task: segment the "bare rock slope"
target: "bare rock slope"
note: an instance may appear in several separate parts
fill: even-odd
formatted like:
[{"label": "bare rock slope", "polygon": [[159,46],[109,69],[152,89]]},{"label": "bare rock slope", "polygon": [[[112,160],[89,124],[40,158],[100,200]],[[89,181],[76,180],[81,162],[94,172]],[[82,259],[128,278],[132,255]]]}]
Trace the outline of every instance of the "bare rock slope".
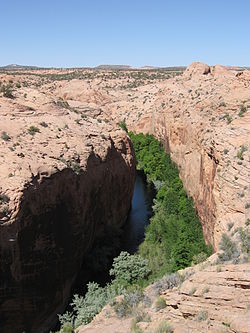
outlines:
[{"label": "bare rock slope", "polygon": [[68,300],[73,282],[81,266],[83,256],[90,248],[96,236],[102,233],[107,226],[123,225],[130,207],[135,176],[135,159],[131,143],[125,132],[117,127],[91,117],[81,117],[81,114],[69,110],[62,104],[54,102],[51,96],[42,96],[36,89],[30,90],[35,96],[32,103],[20,95],[15,98],[0,98],[0,268],[0,329],[1,333],[18,332],[44,332],[48,329],[58,313],[63,310]]},{"label": "bare rock slope", "polygon": [[[250,268],[249,264],[214,266],[209,265],[196,267],[192,275],[182,283],[181,287],[177,287],[161,292],[161,299],[165,300],[165,305],[160,308],[156,308],[157,298],[153,285],[147,288],[146,293],[152,300],[151,306],[139,305],[133,312],[134,318],[140,318],[137,323],[137,331],[148,333],[155,332],[194,333],[208,332],[211,333],[250,333]],[[133,332],[132,318],[119,318],[112,307],[108,305],[94,319],[89,325],[78,327],[77,333],[114,333],[112,332],[123,333]],[[168,330],[159,330],[158,328],[163,322],[168,323]]]}]

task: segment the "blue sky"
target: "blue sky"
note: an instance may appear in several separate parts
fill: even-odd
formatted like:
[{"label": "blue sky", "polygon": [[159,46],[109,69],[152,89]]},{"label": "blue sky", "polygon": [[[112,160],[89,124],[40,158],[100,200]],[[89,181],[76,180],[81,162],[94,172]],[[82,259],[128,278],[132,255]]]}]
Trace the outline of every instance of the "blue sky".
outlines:
[{"label": "blue sky", "polygon": [[12,63],[43,66],[67,67],[82,66],[95,66],[101,64],[126,64],[134,66],[152,65],[159,66],[187,65],[194,61],[201,61],[212,65],[217,63],[228,65],[250,66],[250,0],[113,0],[0,0],[0,66]]}]

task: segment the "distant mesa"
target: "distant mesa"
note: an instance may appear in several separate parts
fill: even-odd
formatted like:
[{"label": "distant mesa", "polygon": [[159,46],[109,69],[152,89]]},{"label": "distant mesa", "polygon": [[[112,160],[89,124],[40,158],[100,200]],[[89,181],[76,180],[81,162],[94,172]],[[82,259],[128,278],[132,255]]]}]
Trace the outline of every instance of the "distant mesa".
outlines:
[{"label": "distant mesa", "polygon": [[131,66],[127,65],[117,65],[103,64],[105,65],[101,65],[94,67],[97,69],[102,69],[113,70],[117,70],[121,69],[124,70],[128,70],[132,68]]},{"label": "distant mesa", "polygon": [[10,64],[5,66],[0,67],[0,69],[9,70],[15,70],[30,69],[38,69],[42,67],[34,66],[29,66],[14,64]]}]

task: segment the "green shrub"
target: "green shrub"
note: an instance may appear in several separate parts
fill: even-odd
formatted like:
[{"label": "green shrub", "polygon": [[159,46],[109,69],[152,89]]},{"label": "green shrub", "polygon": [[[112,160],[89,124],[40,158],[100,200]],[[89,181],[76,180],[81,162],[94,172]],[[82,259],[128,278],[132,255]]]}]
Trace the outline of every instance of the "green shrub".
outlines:
[{"label": "green shrub", "polygon": [[35,134],[40,132],[39,128],[36,127],[32,125],[32,126],[29,127],[27,131],[28,131],[29,134],[33,136],[34,134],[35,136]]},{"label": "green shrub", "polygon": [[202,294],[208,293],[210,289],[209,287],[204,287],[202,291]]},{"label": "green shrub", "polygon": [[136,323],[141,322],[150,322],[151,320],[149,315],[142,309],[138,307],[138,308],[135,309],[133,314],[134,316],[134,320]]},{"label": "green shrub", "polygon": [[10,200],[8,196],[4,194],[0,194],[0,204],[3,203],[8,203]]},{"label": "green shrub", "polygon": [[183,279],[178,272],[176,273],[171,273],[173,274],[163,276],[162,278],[156,281],[152,284],[153,289],[155,290],[157,294],[160,294],[160,292],[169,289],[171,289],[178,286],[182,283]]},{"label": "green shrub", "polygon": [[220,253],[218,256],[221,261],[226,261],[238,258],[239,256],[239,254],[236,243],[230,239],[228,235],[224,233],[222,236],[220,243],[220,250],[224,251],[222,252],[224,253]]},{"label": "green shrub", "polygon": [[246,106],[243,104],[242,103],[240,110],[241,111],[237,114],[241,117],[243,117],[244,114],[247,110]]},{"label": "green shrub", "polygon": [[154,333],[173,333],[174,331],[172,325],[166,321],[162,321],[162,323],[161,321],[155,330]]},{"label": "green shrub", "polygon": [[165,308],[166,306],[166,302],[164,298],[162,297],[158,297],[155,303],[156,312],[157,311],[158,311]]},{"label": "green shrub", "polygon": [[47,126],[48,128],[48,124],[47,123],[43,121],[43,122],[40,123],[41,126],[46,128]]},{"label": "green shrub", "polygon": [[196,293],[197,288],[195,287],[191,287],[193,288],[189,291],[188,295],[190,296],[194,295],[195,291]]},{"label": "green shrub", "polygon": [[196,316],[197,321],[199,321],[199,322],[207,320],[208,316],[208,312],[203,310],[201,310]]},{"label": "green shrub", "polygon": [[6,85],[2,85],[0,90],[3,94],[4,97],[12,99],[14,98],[13,92],[13,88],[11,83],[10,83]]},{"label": "green shrub", "polygon": [[131,323],[130,330],[131,333],[143,333],[143,331],[138,327],[137,322],[133,319]]},{"label": "green shrub", "polygon": [[122,129],[128,133],[127,125],[126,124],[125,119],[119,123],[119,125]]},{"label": "green shrub", "polygon": [[225,116],[226,121],[227,119],[227,124],[230,124],[232,121],[232,117],[227,113]]},{"label": "green shrub", "polygon": [[241,246],[242,252],[249,254],[250,254],[250,231],[246,230],[243,230],[243,228],[239,228],[238,230],[240,237],[241,242]]},{"label": "green shrub", "polygon": [[247,151],[247,147],[243,145],[239,148],[241,149],[237,152],[237,156],[240,160],[244,160],[243,153]]},{"label": "green shrub", "polygon": [[72,313],[67,312],[62,315],[58,315],[59,321],[61,326],[60,333],[73,333],[74,331],[74,317],[73,313]]},{"label": "green shrub", "polygon": [[109,285],[105,287],[100,287],[97,283],[91,282],[87,284],[88,290],[84,297],[75,294],[71,305],[75,314],[74,322],[74,326],[77,327],[82,324],[86,324],[90,322],[96,314],[98,314],[107,303],[112,300],[116,293]]},{"label": "green shrub", "polygon": [[193,256],[192,263],[195,265],[205,261],[206,260],[208,256],[207,253],[203,252],[202,252],[198,253],[199,254]]},{"label": "green shrub", "polygon": [[11,138],[4,130],[1,135],[1,138],[5,141],[9,141]]},{"label": "green shrub", "polygon": [[136,255],[130,255],[128,252],[122,251],[119,256],[114,259],[112,267],[110,270],[110,276],[114,276],[115,279],[119,281],[123,281],[126,283],[131,284],[139,280],[145,279],[148,275],[149,275],[150,271],[148,267],[148,262],[145,258],[144,260],[140,255],[134,254]]},{"label": "green shrub", "polygon": [[120,301],[115,301],[113,305],[115,311],[118,317],[125,317],[131,315],[140,302],[142,302],[144,298],[144,295],[142,291],[138,289],[134,289],[136,290],[127,291],[123,293],[123,297]]}]

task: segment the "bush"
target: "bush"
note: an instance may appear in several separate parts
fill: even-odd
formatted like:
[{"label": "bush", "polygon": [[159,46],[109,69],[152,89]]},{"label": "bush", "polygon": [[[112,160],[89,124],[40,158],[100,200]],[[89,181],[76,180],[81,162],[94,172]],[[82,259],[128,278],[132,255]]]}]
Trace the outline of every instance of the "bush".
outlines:
[{"label": "bush", "polygon": [[13,91],[12,83],[11,85],[10,83],[7,85],[3,85],[1,86],[1,90],[0,90],[3,94],[4,97],[12,99],[14,98]]},{"label": "bush", "polygon": [[247,151],[247,147],[243,145],[239,148],[241,149],[237,152],[237,158],[241,159],[239,160],[244,160],[243,153]]},{"label": "bush", "polygon": [[43,121],[43,122],[40,123],[41,126],[46,128],[47,126],[48,128],[48,124],[47,123]]},{"label": "bush", "polygon": [[0,194],[0,204],[3,203],[8,203],[10,200],[8,196],[4,194]]},{"label": "bush", "polygon": [[122,129],[128,133],[127,125],[126,124],[125,119],[119,123],[119,125]]},{"label": "bush", "polygon": [[58,315],[60,324],[61,326],[60,333],[73,333],[74,331],[74,317],[73,313],[72,313],[67,312],[62,315]]},{"label": "bush", "polygon": [[138,327],[137,322],[133,319],[131,323],[130,332],[133,333],[143,333],[143,331]]},{"label": "bush", "polygon": [[239,228],[238,232],[239,232],[241,243],[241,248],[243,253],[245,253],[250,254],[250,232],[247,230],[243,230],[243,228]]},{"label": "bush", "polygon": [[161,323],[159,324],[154,332],[155,333],[170,333],[174,332],[172,325],[166,321],[161,321],[163,322],[159,322]]},{"label": "bush", "polygon": [[1,135],[1,138],[5,141],[9,141],[11,138],[4,130]]},{"label": "bush", "polygon": [[220,243],[220,250],[224,251],[223,252],[221,255],[221,252],[218,256],[221,261],[226,261],[238,258],[239,257],[239,253],[235,242],[230,239],[229,236],[224,233],[222,236]]},{"label": "bush", "polygon": [[201,310],[197,315],[196,317],[197,321],[201,322],[202,321],[207,320],[208,316],[208,315],[207,311]]},{"label": "bush", "polygon": [[35,134],[40,132],[39,128],[36,127],[32,125],[32,126],[29,127],[27,131],[28,131],[29,134],[33,136],[34,134],[35,136]]},{"label": "bush", "polygon": [[241,117],[243,117],[244,114],[247,110],[246,106],[243,104],[241,106],[240,112],[237,114]]},{"label": "bush", "polygon": [[206,260],[208,256],[207,253],[203,252],[201,252],[198,254],[193,256],[192,263],[195,265],[205,261]]},{"label": "bush", "polygon": [[164,298],[162,297],[158,297],[155,304],[156,311],[158,311],[165,308],[166,306],[166,302]]},{"label": "bush", "polygon": [[71,305],[76,315],[74,321],[75,328],[76,327],[82,324],[86,324],[90,322],[96,314],[98,314],[107,303],[116,295],[115,291],[111,289],[109,285],[105,287],[100,287],[97,283],[91,282],[87,284],[88,290],[84,297],[75,294]]},{"label": "bush", "polygon": [[132,314],[135,309],[138,305],[138,304],[144,300],[144,295],[142,291],[138,289],[133,290],[124,292],[122,300],[116,301],[115,301],[113,305],[115,311],[118,317],[125,317]]},{"label": "bush", "polygon": [[171,289],[178,286],[182,283],[183,280],[179,273],[171,273],[173,274],[163,276],[162,278],[153,283],[152,287],[156,290],[157,294],[160,294],[160,292],[169,289]]},{"label": "bush", "polygon": [[150,271],[148,267],[148,262],[145,258],[144,260],[140,255],[130,255],[128,252],[122,251],[119,256],[114,259],[112,267],[110,270],[110,276],[114,276],[115,279],[119,281],[124,282],[128,284],[131,284],[139,280],[145,279],[148,275],[149,275]]}]

